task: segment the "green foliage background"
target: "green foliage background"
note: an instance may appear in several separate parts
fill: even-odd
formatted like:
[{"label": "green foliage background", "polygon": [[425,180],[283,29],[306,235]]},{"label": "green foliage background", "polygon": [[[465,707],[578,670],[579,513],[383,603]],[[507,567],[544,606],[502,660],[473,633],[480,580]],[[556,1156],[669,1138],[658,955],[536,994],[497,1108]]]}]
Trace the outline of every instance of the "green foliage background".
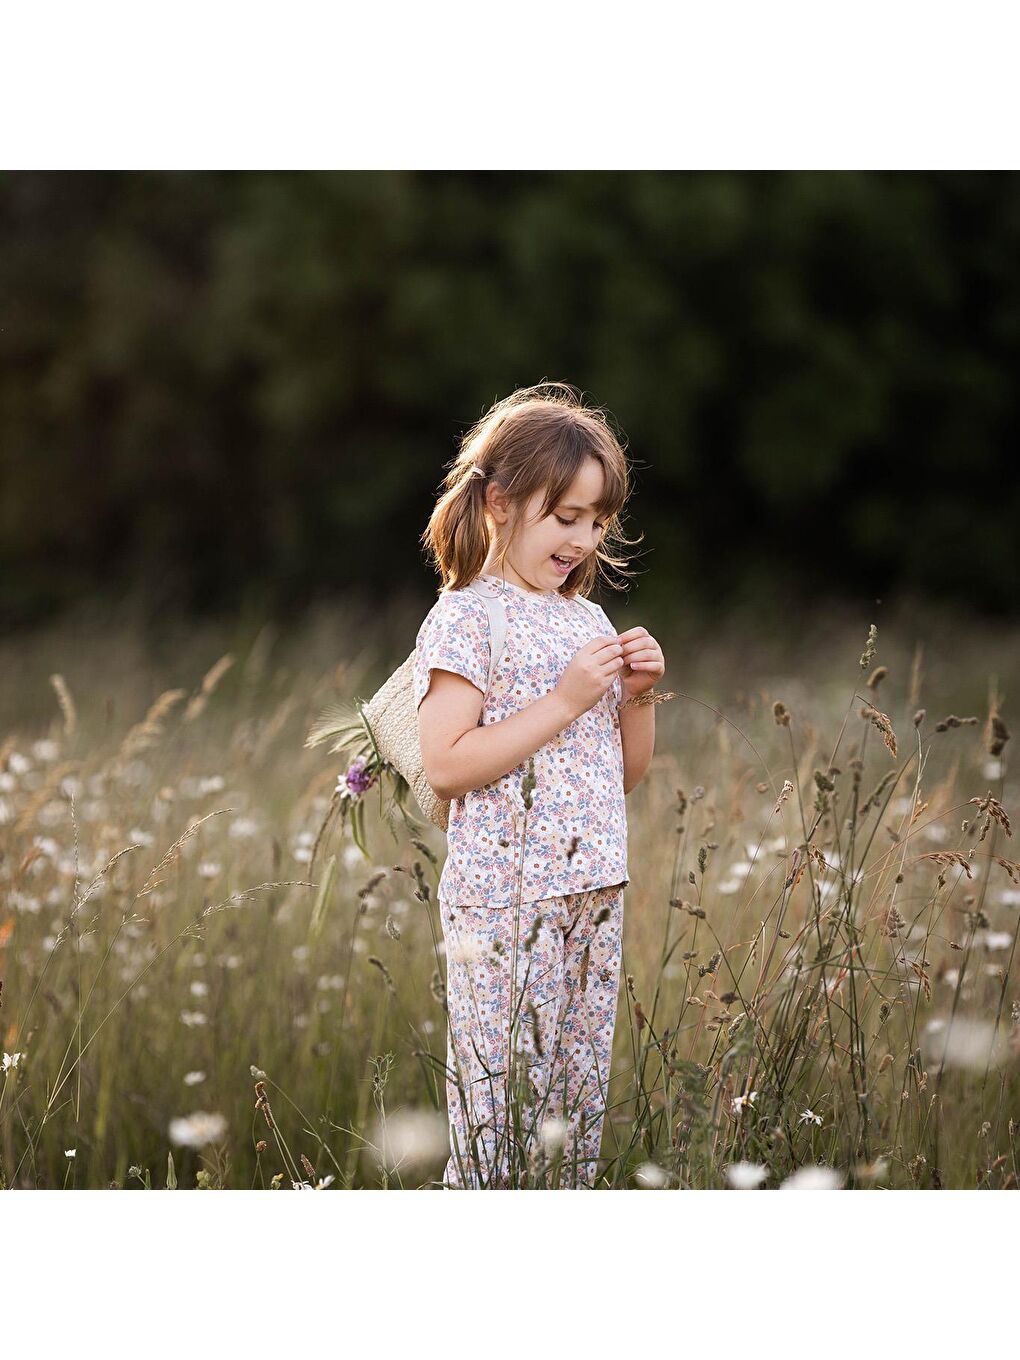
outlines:
[{"label": "green foliage background", "polygon": [[767,604],[784,608],[836,595],[926,596],[990,613],[1015,613],[1017,592],[1016,379],[1020,341],[1020,183],[1014,173],[479,172],[4,173],[0,184],[0,622],[27,624],[84,595],[135,593],[151,608],[291,610],[354,584],[381,599],[401,586],[433,587],[418,541],[458,434],[498,396],[545,377],[569,380],[609,409],[627,436],[637,475],[627,530],[645,533],[637,558],[642,603]]}]

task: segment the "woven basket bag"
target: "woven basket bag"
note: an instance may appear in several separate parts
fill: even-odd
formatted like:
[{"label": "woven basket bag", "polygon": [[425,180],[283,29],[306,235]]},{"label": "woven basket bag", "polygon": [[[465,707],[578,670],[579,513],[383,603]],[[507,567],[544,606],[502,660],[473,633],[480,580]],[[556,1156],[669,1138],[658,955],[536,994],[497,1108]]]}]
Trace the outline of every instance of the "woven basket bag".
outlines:
[{"label": "woven basket bag", "polygon": [[[414,673],[416,652],[412,651],[367,703],[360,705],[360,710],[374,740],[378,752],[406,781],[424,816],[443,831],[447,830],[450,803],[436,795],[426,779],[422,762],[417,712],[414,702]],[[500,593],[484,582],[476,580],[467,586],[481,597],[488,613],[490,642],[490,661],[486,693],[491,684],[496,664],[503,651],[506,633],[506,615]]]}]

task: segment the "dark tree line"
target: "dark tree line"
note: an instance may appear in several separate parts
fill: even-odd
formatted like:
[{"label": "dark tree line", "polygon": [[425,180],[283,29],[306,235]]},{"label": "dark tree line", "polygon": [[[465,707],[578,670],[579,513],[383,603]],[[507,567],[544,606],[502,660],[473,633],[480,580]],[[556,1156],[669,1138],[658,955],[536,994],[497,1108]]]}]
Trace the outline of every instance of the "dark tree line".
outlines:
[{"label": "dark tree line", "polygon": [[8,173],[0,176],[0,618],[8,625],[33,621],[81,594],[132,589],[158,609],[258,606],[283,611],[353,584],[379,597],[408,582],[432,591],[418,541],[457,435],[496,398],[545,377],[568,379],[610,410],[628,437],[637,473],[627,532],[645,532],[637,562],[643,604],[917,593],[998,613],[1017,609],[1017,376],[1020,345],[1020,182],[1010,173]]}]

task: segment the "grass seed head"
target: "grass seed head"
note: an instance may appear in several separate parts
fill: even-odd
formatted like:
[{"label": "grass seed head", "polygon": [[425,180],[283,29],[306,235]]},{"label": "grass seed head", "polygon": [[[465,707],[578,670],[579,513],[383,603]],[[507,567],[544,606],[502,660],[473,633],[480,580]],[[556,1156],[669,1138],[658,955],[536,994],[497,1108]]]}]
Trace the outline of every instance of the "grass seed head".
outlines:
[{"label": "grass seed head", "polygon": [[865,649],[860,658],[860,666],[862,670],[866,670],[876,654],[877,628],[875,624],[871,624],[869,628]]},{"label": "grass seed head", "polygon": [[861,717],[871,721],[881,733],[886,746],[893,758],[897,758],[897,748],[896,739],[889,716],[869,705],[861,708]]}]

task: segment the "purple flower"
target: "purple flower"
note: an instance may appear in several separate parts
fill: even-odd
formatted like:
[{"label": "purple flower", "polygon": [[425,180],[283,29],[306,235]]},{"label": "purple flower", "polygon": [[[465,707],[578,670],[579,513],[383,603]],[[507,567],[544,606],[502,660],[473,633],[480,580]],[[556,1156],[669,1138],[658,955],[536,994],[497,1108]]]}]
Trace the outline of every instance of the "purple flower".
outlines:
[{"label": "purple flower", "polygon": [[356,759],[347,770],[345,778],[348,787],[354,795],[359,795],[365,792],[374,782],[374,775],[365,774],[366,757],[362,756]]}]

